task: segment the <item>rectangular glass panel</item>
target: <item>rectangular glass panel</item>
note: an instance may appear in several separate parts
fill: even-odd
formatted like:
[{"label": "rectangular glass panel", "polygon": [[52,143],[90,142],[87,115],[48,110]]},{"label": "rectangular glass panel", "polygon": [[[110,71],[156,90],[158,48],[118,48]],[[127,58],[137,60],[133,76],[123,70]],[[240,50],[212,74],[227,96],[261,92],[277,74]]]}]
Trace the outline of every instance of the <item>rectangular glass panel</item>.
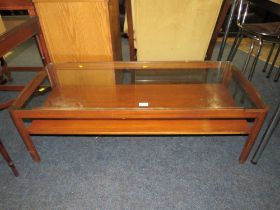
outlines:
[{"label": "rectangular glass panel", "polygon": [[[35,107],[43,109],[189,109],[195,109],[210,108],[214,109],[229,108],[257,108],[243,88],[241,83],[236,78],[232,76],[234,73],[228,64],[221,64],[217,66],[209,65],[209,68],[201,66],[197,66],[186,64],[177,66],[167,64],[163,66],[155,68],[155,66],[147,64],[139,65],[111,65],[99,66],[87,64],[69,64],[65,65],[49,66],[48,69],[52,85],[52,89],[47,91],[49,94],[44,94],[43,99],[40,104],[36,103]],[[38,96],[34,96],[31,102]],[[35,106],[26,106],[26,108]],[[42,98],[42,94],[38,95]]]}]

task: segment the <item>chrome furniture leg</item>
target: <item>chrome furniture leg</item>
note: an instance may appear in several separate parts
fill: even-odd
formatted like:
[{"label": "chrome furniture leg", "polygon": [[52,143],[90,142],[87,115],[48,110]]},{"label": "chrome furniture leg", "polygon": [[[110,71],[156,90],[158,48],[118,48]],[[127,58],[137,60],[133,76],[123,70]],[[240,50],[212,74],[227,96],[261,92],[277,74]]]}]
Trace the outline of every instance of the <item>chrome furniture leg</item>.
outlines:
[{"label": "chrome furniture leg", "polygon": [[219,51],[217,60],[220,61],[222,60],[222,57],[226,43],[228,36],[229,31],[233,20],[234,13],[236,9],[238,0],[234,0],[231,7],[230,14],[227,20],[226,28],[225,29],[225,33],[223,37]]},{"label": "chrome furniture leg", "polygon": [[276,44],[274,43],[273,43],[270,51],[265,64],[263,70],[263,72],[265,72],[269,62],[272,54],[274,50]]},{"label": "chrome furniture leg", "polygon": [[240,32],[239,32],[236,37],[231,49],[227,59],[227,61],[231,61],[232,63],[234,56],[235,58],[235,55],[241,42],[243,38],[243,34]]},{"label": "chrome furniture leg", "polygon": [[269,125],[266,130],[258,147],[251,160],[251,163],[256,164],[260,158],[266,146],[269,141],[272,134],[275,128],[279,122],[280,116],[280,103],[279,103],[277,108],[269,124]]},{"label": "chrome furniture leg", "polygon": [[245,62],[243,67],[242,70],[243,73],[246,72],[247,67],[249,62],[251,58],[252,53],[254,48],[255,40],[253,39],[252,38],[250,47],[247,57],[246,62]]},{"label": "chrome furniture leg", "polygon": [[280,75],[280,66],[279,64],[278,70],[275,76],[274,80],[276,83],[279,79]]},{"label": "chrome furniture leg", "polygon": [[272,72],[277,59],[280,51],[280,43],[278,47],[278,48],[273,61],[270,68],[268,73],[266,77],[269,78],[270,77]]},{"label": "chrome furniture leg", "polygon": [[258,61],[259,56],[263,45],[263,41],[260,37],[259,43],[259,47],[253,63],[248,76],[248,80],[251,81],[255,70],[256,65]]}]

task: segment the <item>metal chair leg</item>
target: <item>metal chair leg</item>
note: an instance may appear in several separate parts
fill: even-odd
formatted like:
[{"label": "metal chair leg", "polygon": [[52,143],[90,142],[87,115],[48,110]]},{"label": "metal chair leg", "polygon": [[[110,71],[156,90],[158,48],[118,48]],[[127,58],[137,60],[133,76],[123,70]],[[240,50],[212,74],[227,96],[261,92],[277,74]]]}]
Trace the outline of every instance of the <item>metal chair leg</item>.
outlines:
[{"label": "metal chair leg", "polygon": [[220,50],[219,51],[217,60],[219,61],[223,59],[222,58],[224,50],[228,36],[229,30],[231,26],[233,19],[234,13],[236,9],[238,1],[239,0],[234,0],[231,6],[230,15],[228,17],[224,35],[220,46]]},{"label": "metal chair leg", "polygon": [[237,35],[235,40],[233,44],[227,59],[227,61],[231,61],[232,63],[234,56],[235,58],[235,55],[242,40],[243,36],[244,35],[239,32]]},{"label": "metal chair leg", "polygon": [[276,43],[273,43],[268,56],[265,64],[263,70],[263,72],[265,72],[269,62],[272,54],[274,50]]},{"label": "metal chair leg", "polygon": [[279,79],[280,75],[280,66],[279,64],[278,70],[275,76],[274,80],[276,83]]},{"label": "metal chair leg", "polygon": [[246,60],[246,62],[245,62],[243,67],[242,70],[243,73],[246,72],[247,67],[249,62],[251,58],[251,57],[254,47],[255,40],[253,39],[252,38],[250,47]]},{"label": "metal chair leg", "polygon": [[258,147],[251,160],[251,163],[256,164],[260,158],[266,146],[269,141],[272,134],[275,128],[279,122],[280,118],[280,103],[279,103],[277,108],[269,124],[269,125],[266,130]]},{"label": "metal chair leg", "polygon": [[259,41],[259,47],[253,63],[248,76],[248,80],[251,81],[255,70],[256,65],[258,61],[259,56],[263,45],[263,42],[261,38]]},{"label": "metal chair leg", "polygon": [[270,77],[272,72],[277,59],[280,51],[280,43],[278,47],[278,48],[273,61],[270,68],[268,73],[266,77],[269,78]]},{"label": "metal chair leg", "polygon": [[0,153],[1,153],[3,157],[6,161],[11,169],[15,176],[18,176],[19,174],[14,164],[5,148],[1,141],[1,138],[0,141]]},{"label": "metal chair leg", "polygon": [[230,51],[228,55],[227,60],[229,60],[229,57],[230,59],[232,52],[233,54],[233,49],[234,49],[238,39],[240,35],[240,31],[238,31],[238,32],[231,47]]}]

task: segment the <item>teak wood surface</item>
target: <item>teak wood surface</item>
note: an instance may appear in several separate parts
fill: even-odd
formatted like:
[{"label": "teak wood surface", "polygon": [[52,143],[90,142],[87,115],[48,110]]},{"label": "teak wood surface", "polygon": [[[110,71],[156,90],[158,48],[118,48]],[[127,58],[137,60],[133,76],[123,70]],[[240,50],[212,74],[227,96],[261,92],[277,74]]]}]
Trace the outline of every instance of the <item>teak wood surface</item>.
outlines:
[{"label": "teak wood surface", "polygon": [[[10,113],[17,128],[24,142],[34,161],[39,162],[40,158],[30,135],[42,134],[51,135],[130,135],[223,135],[227,134],[234,135],[249,135],[239,157],[239,162],[243,163],[246,161],[267,114],[268,108],[250,82],[246,80],[242,73],[226,62],[109,62],[108,63],[60,64],[47,66],[45,71],[40,72],[37,76],[21,93],[10,108]],[[217,71],[222,68],[223,72],[221,79],[218,83],[202,83],[198,84],[192,83],[187,84],[182,83],[178,84],[148,83],[119,84],[117,79],[111,76],[121,71],[137,70],[136,74],[159,71],[172,72],[176,74],[181,70],[200,72]],[[42,105],[28,109],[24,106],[30,101],[31,97],[48,75],[53,88]],[[253,105],[249,107],[237,105],[229,92],[229,87],[232,80],[237,81],[244,92],[244,97],[248,97]],[[149,107],[143,108],[137,107],[138,102],[145,99],[150,103]],[[85,75],[79,83],[76,77],[76,71],[80,76]],[[27,119],[32,120],[31,124],[27,127],[23,122]],[[73,80],[69,75],[74,74]],[[172,99],[166,100],[173,95]],[[249,118],[253,123],[248,122]],[[92,77],[88,76],[92,73]]]}]

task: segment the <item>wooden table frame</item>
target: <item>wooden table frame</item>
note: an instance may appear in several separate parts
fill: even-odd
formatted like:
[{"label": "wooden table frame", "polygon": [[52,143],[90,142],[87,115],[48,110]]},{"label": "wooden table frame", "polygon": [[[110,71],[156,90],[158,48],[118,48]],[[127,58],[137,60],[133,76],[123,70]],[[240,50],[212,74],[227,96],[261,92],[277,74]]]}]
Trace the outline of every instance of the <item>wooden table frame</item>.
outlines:
[{"label": "wooden table frame", "polygon": [[[42,109],[24,110],[20,108],[27,102],[31,95],[37,90],[40,85],[47,77],[47,73],[42,71],[31,81],[21,93],[10,108],[10,113],[19,133],[34,161],[40,163],[40,157],[31,139],[31,135],[41,134],[54,135],[56,134],[61,135],[68,134],[73,135],[77,134],[92,135],[161,135],[184,135],[193,134],[197,135],[206,134],[215,135],[234,134],[249,135],[240,155],[239,162],[244,163],[247,159],[250,152],[265,119],[268,109],[253,86],[246,80],[240,71],[233,68],[236,72],[236,76],[251,99],[257,107],[257,109],[191,109],[189,108],[185,109],[165,110],[155,109],[119,110],[115,109],[93,110],[46,110]],[[220,127],[223,123],[241,119],[253,119],[252,127],[241,130],[237,133],[224,130],[217,132],[217,128],[210,132],[202,129],[197,131],[192,130],[192,129],[180,132],[166,132],[164,130],[157,132],[151,132],[145,124],[156,120],[159,124],[171,119],[173,123],[183,120],[203,120],[201,119],[213,120],[213,122],[216,120],[221,122]],[[24,123],[24,119],[37,120],[44,122],[50,120],[53,122],[63,120],[62,124],[75,124],[76,121],[83,122],[74,128],[67,127],[64,131],[57,131],[53,125],[44,125],[44,131],[28,127]],[[99,130],[85,130],[85,127],[92,129],[91,123],[99,120],[109,125],[115,122],[114,126],[119,125],[120,130],[103,129]],[[121,124],[137,121],[143,130],[133,131],[129,130],[129,126],[127,126],[128,130],[122,130]],[[116,65],[123,65],[123,63],[116,63]],[[156,63],[154,66],[158,66]]]},{"label": "wooden table frame", "polygon": [[[44,65],[48,64],[50,61],[50,59],[45,42],[41,29],[38,18],[36,18],[36,21],[28,23],[23,24],[23,26],[19,26],[14,29],[8,34],[4,34],[3,38],[8,37],[11,39],[11,42],[7,43],[2,42],[2,36],[1,39],[1,49],[3,44],[3,47],[6,47],[6,51],[0,51],[0,58],[10,50],[13,49],[19,45],[32,37],[35,37],[38,48]],[[1,0],[0,5],[0,10],[27,10],[29,16],[33,17],[37,17],[36,11],[34,6],[32,2],[27,0]],[[30,33],[24,33],[27,29]],[[23,67],[18,69],[23,70]],[[16,36],[18,37],[13,37]]]},{"label": "wooden table frame", "polygon": [[[14,28],[8,32],[0,36],[0,57],[2,57],[11,50],[17,47],[21,44],[33,37],[35,37],[38,48],[40,54],[42,59],[43,65],[45,65],[50,62],[50,60],[45,43],[39,23],[38,17],[36,16],[36,12],[32,2],[19,0],[2,0],[0,3],[0,10],[27,10],[31,18],[27,21],[20,25]],[[11,71],[40,71],[43,67],[8,67],[6,64],[2,67]],[[20,91],[25,87],[18,85],[0,85],[0,91]],[[6,107],[11,103],[5,102],[1,104],[0,103],[0,107],[4,108],[4,104]]]},{"label": "wooden table frame", "polygon": [[[0,57],[4,55],[12,49],[15,48],[24,42],[31,38],[35,36],[38,36],[41,32],[40,28],[38,24],[38,18],[36,17],[32,17],[31,19],[26,22],[22,24],[5,34],[0,37]],[[21,91],[24,87],[25,86],[19,85],[0,85],[0,91]],[[9,71],[39,71],[43,68],[41,67],[9,67]],[[42,53],[44,52],[40,49],[43,47],[39,47],[40,52]],[[4,68],[8,68],[6,65]],[[46,62],[44,62],[45,66]]]},{"label": "wooden table frame", "polygon": [[0,153],[3,157],[7,163],[9,167],[10,167],[12,171],[15,176],[19,176],[19,172],[17,170],[15,165],[10,157],[10,156],[3,144],[0,138]]}]

